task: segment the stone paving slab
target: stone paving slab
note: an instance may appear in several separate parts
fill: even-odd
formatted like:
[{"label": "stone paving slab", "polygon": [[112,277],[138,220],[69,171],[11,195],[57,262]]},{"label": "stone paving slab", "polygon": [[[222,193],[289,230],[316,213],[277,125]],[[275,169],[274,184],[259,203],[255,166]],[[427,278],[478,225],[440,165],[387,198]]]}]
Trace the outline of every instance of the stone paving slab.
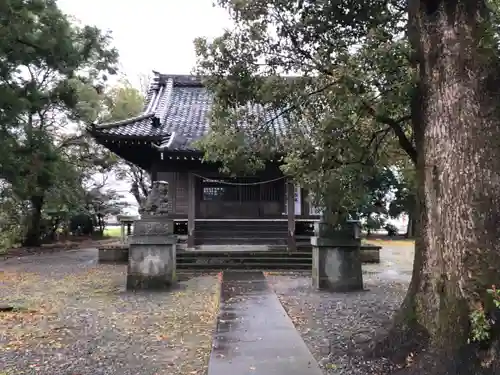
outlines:
[{"label": "stone paving slab", "polygon": [[225,271],[223,277],[220,308],[216,332],[209,364],[208,375],[322,375],[321,370],[275,294],[270,288],[262,272],[249,272]]}]

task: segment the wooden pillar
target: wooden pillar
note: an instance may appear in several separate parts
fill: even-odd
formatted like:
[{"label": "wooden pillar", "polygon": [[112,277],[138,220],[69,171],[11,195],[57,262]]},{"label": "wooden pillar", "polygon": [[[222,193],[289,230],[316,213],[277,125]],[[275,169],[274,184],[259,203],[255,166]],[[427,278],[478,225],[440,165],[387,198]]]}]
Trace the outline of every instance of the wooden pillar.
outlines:
[{"label": "wooden pillar", "polygon": [[195,214],[196,212],[195,207],[196,200],[195,202],[196,197],[195,186],[195,177],[192,173],[188,173],[188,193],[187,191],[188,197],[188,237],[187,244],[188,248],[193,248],[195,245],[195,239],[194,235],[195,227]]},{"label": "wooden pillar", "polygon": [[151,181],[152,182],[157,181],[158,179],[158,167],[157,163],[153,163],[151,167],[150,173]]},{"label": "wooden pillar", "polygon": [[309,191],[306,189],[302,188],[301,190],[302,198],[302,215],[306,217],[310,216],[310,210],[309,195]]},{"label": "wooden pillar", "polygon": [[176,214],[177,212],[177,185],[179,176],[179,172],[173,172],[169,181],[170,202],[171,204],[171,213]]},{"label": "wooden pillar", "polygon": [[288,251],[296,251],[295,236],[295,187],[292,181],[287,181],[286,185],[287,199],[287,208],[288,230]]}]

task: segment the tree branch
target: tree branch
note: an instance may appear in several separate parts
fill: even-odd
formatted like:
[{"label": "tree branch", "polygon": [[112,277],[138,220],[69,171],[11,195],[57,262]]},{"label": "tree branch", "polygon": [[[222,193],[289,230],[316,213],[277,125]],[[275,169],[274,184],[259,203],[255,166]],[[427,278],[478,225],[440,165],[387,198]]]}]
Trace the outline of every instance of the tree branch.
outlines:
[{"label": "tree branch", "polygon": [[338,82],[331,82],[321,87],[306,94],[304,99],[302,100],[298,100],[297,103],[291,105],[284,109],[268,120],[263,124],[262,128],[266,128],[267,126],[271,124],[279,118],[286,114],[291,112],[296,109],[301,105],[302,105],[313,96],[318,94],[326,90],[336,84]]},{"label": "tree branch", "polygon": [[[402,122],[410,119],[410,116],[405,116],[397,120],[384,116],[378,115],[373,107],[366,103],[364,105],[372,117],[379,122],[388,125],[392,129],[398,140],[400,145],[414,163],[416,163],[417,155],[416,149],[404,132],[401,126]],[[302,49],[298,40],[288,27],[283,19],[280,15],[275,15],[282,23],[284,28],[285,28],[292,43],[297,52],[307,59],[311,61],[319,72],[331,77],[333,77],[332,71],[318,63],[310,53]]]},{"label": "tree branch", "polygon": [[378,122],[388,125],[393,131],[398,140],[401,147],[408,155],[415,164],[417,160],[417,153],[416,149],[410,140],[409,140],[401,126],[401,123],[410,119],[410,116],[404,116],[396,120],[389,117],[377,114],[375,109],[367,103],[365,101],[364,106],[369,114]]},{"label": "tree branch", "polygon": [[70,137],[61,142],[57,149],[60,150],[69,146],[73,145],[77,145],[82,144],[82,141],[88,136],[85,134],[86,133]]}]

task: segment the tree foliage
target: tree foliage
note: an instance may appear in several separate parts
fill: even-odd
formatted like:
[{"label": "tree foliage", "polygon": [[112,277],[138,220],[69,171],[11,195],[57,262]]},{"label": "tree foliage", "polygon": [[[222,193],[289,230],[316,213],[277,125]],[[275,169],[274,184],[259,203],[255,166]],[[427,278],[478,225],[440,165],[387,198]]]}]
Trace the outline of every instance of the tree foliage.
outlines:
[{"label": "tree foliage", "polygon": [[[392,208],[393,213],[415,210],[420,222],[416,246],[413,276],[406,299],[395,319],[394,327],[382,346],[413,354],[419,343],[425,347],[414,373],[467,374],[496,374],[500,369],[500,329],[497,309],[486,290],[493,284],[500,284],[499,232],[496,224],[500,208],[498,180],[499,96],[499,9],[497,1],[439,0],[384,1],[230,0],[219,0],[217,4],[229,10],[236,26],[211,42],[200,37],[196,42],[198,69],[215,95],[211,134],[199,144],[207,159],[222,162],[227,169],[235,171],[261,169],[266,158],[281,158],[284,170],[305,186],[315,186],[323,200],[330,199],[333,192],[343,191],[357,199],[366,195],[352,192],[350,181],[359,181],[355,166],[380,167],[412,163],[416,166],[415,176],[400,167],[399,200]],[[480,316],[491,323],[489,339],[480,345],[469,342],[476,321],[470,316]],[[261,113],[277,113],[288,120],[285,132],[272,128],[274,116],[260,116],[254,108],[265,108]],[[326,203],[328,210],[348,207],[342,194],[339,202]],[[414,209],[409,203],[413,195],[418,199]]]},{"label": "tree foliage", "polygon": [[6,0],[0,6],[0,177],[16,202],[29,210],[29,218],[23,234],[25,244],[31,246],[40,244],[40,229],[45,205],[57,195],[68,204],[81,189],[82,181],[97,168],[104,167],[106,155],[97,155],[91,151],[91,144],[80,129],[82,123],[93,121],[99,113],[101,87],[108,75],[116,73],[117,51],[110,46],[111,38],[94,27],[73,25],[52,0]]},{"label": "tree foliage", "polygon": [[393,169],[389,168],[383,168],[373,169],[372,173],[367,174],[365,169],[359,173],[366,178],[364,186],[366,193],[360,200],[358,208],[358,216],[362,221],[369,235],[374,230],[378,230],[386,226],[388,217],[390,204],[398,184],[397,178]]},{"label": "tree foliage", "polygon": [[123,196],[112,189],[103,190],[103,187],[97,186],[89,190],[88,190],[84,199],[85,204],[84,207],[87,210],[83,211],[93,220],[94,227],[96,227],[100,234],[103,234],[106,224],[106,219],[112,216],[115,216],[121,213],[124,208],[129,205],[123,201]]},{"label": "tree foliage", "polygon": [[406,213],[408,221],[407,228],[407,236],[412,238],[415,234],[417,213],[417,185],[414,165],[400,165],[398,169],[397,181],[394,190],[394,198],[390,201],[388,213],[391,218],[397,218]]},{"label": "tree foliage", "polygon": [[[337,190],[353,196],[347,200],[354,203],[362,193],[353,193],[353,170],[362,166],[387,165],[388,159],[407,158],[416,161],[409,111],[414,86],[415,74],[411,68],[409,44],[404,35],[406,13],[403,2],[374,0],[366,2],[349,1],[321,2],[275,0],[266,2],[257,0],[235,1],[221,0],[217,4],[228,9],[236,24],[235,28],[212,41],[201,38],[196,40],[199,73],[206,77],[206,83],[215,95],[211,134],[199,143],[208,160],[221,162],[230,171],[251,171],[262,167],[269,157],[282,157],[284,171],[303,185],[317,192],[318,199],[337,209],[351,210],[354,205],[345,201],[327,202]],[[277,132],[271,124],[277,116],[287,120],[286,130]],[[265,117],[265,113],[277,113],[273,118]],[[264,108],[260,115],[253,108]]]},{"label": "tree foliage", "polygon": [[[143,110],[145,98],[144,97],[147,87],[143,82],[143,93],[126,79],[122,79],[119,83],[111,88],[106,94],[105,104],[107,109],[102,121],[117,121],[137,116]],[[119,179],[126,181],[130,184],[130,192],[134,197],[138,205],[141,205],[149,192],[151,184],[150,177],[148,172],[129,162],[124,161],[120,159],[116,159],[116,163],[113,169]]]}]

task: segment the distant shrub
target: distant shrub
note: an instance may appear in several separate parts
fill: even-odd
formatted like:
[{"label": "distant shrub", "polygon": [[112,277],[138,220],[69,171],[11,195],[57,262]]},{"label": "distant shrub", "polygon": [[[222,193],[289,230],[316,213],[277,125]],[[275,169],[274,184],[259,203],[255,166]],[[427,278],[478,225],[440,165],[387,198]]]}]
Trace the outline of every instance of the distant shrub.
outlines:
[{"label": "distant shrub", "polygon": [[392,224],[386,224],[384,227],[388,234],[388,236],[393,237],[397,235],[398,233],[398,228]]},{"label": "distant shrub", "polygon": [[70,219],[69,228],[71,233],[75,235],[91,235],[94,231],[94,221],[91,215],[83,213],[74,215]]}]

